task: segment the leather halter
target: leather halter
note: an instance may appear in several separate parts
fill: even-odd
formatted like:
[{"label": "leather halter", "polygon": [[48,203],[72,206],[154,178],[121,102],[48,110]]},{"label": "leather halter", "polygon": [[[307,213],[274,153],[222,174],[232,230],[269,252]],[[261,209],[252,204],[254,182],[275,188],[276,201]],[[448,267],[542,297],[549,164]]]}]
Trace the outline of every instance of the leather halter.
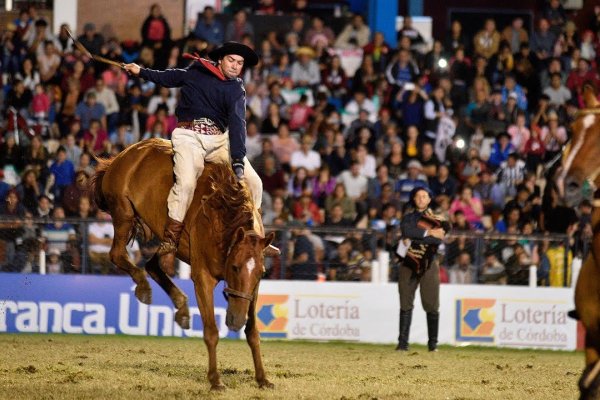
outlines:
[{"label": "leather halter", "polygon": [[241,298],[247,300],[251,302],[253,301],[255,297],[254,293],[251,295],[247,294],[243,292],[232,289],[228,287],[224,288],[223,293],[224,296],[227,301],[229,300],[229,296]]}]

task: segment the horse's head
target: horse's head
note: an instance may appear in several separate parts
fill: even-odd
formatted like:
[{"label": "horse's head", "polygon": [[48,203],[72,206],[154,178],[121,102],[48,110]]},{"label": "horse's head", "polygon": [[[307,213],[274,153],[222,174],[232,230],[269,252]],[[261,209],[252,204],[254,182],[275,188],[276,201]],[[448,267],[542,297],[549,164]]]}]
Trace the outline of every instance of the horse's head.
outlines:
[{"label": "horse's head", "polygon": [[557,172],[556,182],[560,196],[568,206],[576,206],[583,199],[582,187],[587,180],[593,188],[600,188],[600,105],[592,88],[586,84],[584,88],[585,109],[579,111],[575,120],[572,125],[572,137],[569,143],[564,149],[562,157],[562,165]]},{"label": "horse's head", "polygon": [[265,272],[263,250],[270,244],[274,237],[273,231],[265,237],[261,237],[253,231],[247,231],[240,226],[236,231],[233,240],[225,265],[225,279],[227,286],[224,292],[228,300],[228,305],[226,317],[226,324],[232,331],[238,331],[246,323],[250,303],[257,300],[258,292],[258,284],[264,272]]}]

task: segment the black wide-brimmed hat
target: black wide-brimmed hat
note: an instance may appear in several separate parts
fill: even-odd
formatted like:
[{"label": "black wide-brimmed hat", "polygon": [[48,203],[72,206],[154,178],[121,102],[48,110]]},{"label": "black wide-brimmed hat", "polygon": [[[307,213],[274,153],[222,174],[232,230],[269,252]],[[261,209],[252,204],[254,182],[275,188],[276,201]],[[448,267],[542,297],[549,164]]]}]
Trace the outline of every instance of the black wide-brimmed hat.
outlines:
[{"label": "black wide-brimmed hat", "polygon": [[256,65],[259,60],[258,56],[254,50],[247,46],[243,44],[236,42],[229,41],[225,43],[221,46],[211,51],[208,55],[213,61],[217,61],[221,59],[226,55],[233,54],[240,56],[244,58],[244,66],[248,67],[252,67]]}]

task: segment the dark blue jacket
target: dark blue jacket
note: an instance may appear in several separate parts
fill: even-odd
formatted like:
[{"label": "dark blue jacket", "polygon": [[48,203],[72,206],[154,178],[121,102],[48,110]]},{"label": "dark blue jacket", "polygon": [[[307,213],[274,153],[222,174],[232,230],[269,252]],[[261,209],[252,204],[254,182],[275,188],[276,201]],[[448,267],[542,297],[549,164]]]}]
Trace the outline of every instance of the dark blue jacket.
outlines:
[{"label": "dark blue jacket", "polygon": [[437,245],[441,244],[442,240],[439,239],[432,236],[425,237],[425,229],[419,227],[418,223],[423,213],[419,211],[415,210],[404,215],[401,222],[401,227],[402,235],[407,238],[411,239],[414,244]]},{"label": "dark blue jacket", "polygon": [[208,118],[215,122],[223,132],[229,129],[230,149],[232,160],[242,160],[246,154],[245,138],[246,134],[245,109],[245,90],[241,79],[220,80],[216,75],[198,62],[193,62],[190,66],[184,69],[168,69],[164,71],[159,71],[142,68],[139,75],[142,78],[166,87],[181,87],[181,95],[176,110],[176,115],[179,122],[189,122],[195,119]]}]

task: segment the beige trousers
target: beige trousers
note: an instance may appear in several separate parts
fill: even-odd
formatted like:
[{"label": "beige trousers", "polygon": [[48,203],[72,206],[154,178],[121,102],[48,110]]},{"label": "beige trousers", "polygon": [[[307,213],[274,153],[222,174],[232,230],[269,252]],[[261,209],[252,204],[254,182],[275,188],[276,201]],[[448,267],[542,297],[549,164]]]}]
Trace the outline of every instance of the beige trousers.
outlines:
[{"label": "beige trousers", "polygon": [[[174,166],[175,182],[168,196],[168,216],[177,221],[183,222],[186,213],[192,201],[197,182],[204,169],[204,162],[221,163],[231,163],[228,134],[218,135],[202,135],[188,129],[176,128],[172,133],[172,142],[174,150]],[[260,208],[262,200],[262,181],[245,156],[244,161],[244,171],[245,181],[251,193],[255,210]]]}]

